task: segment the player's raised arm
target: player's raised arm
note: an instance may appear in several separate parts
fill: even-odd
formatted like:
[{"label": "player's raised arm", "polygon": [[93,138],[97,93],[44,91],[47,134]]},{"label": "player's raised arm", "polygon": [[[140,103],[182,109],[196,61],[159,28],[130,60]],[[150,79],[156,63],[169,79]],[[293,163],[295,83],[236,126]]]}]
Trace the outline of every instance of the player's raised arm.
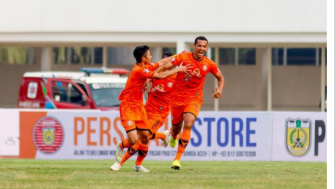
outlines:
[{"label": "player's raised arm", "polygon": [[164,58],[158,62],[159,66],[155,71],[155,72],[159,72],[158,73],[179,65],[179,64],[183,62],[182,61],[181,57],[179,56],[180,54],[175,55],[171,54],[168,54],[166,55],[170,57],[166,57]]},{"label": "player's raised arm", "polygon": [[173,67],[174,66],[172,62],[170,60],[170,56],[168,59],[169,59],[169,62],[168,62],[164,64],[161,64],[160,66],[160,61],[157,63],[159,63],[159,67],[155,69],[155,73],[156,71],[158,73],[166,70]]},{"label": "player's raised arm", "polygon": [[183,65],[183,63],[181,63],[177,68],[169,70],[162,72],[154,72],[153,76],[152,77],[152,78],[159,79],[163,79],[175,74],[175,73],[180,72],[187,72],[190,68],[191,70],[192,66],[188,64],[189,65]]},{"label": "player's raised arm", "polygon": [[213,74],[216,78],[218,81],[218,87],[215,88],[215,91],[213,95],[214,98],[220,98],[222,96],[222,92],[224,88],[225,79],[220,70],[217,67],[218,71],[214,74]]}]

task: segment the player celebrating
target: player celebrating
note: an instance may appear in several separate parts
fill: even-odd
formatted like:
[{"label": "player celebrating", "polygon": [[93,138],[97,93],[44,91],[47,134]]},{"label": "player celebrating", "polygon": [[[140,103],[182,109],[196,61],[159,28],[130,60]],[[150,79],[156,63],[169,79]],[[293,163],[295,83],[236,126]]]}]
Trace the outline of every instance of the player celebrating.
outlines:
[{"label": "player celebrating", "polygon": [[[178,170],[181,168],[180,159],[189,142],[193,123],[194,123],[202,106],[203,86],[206,74],[210,72],[218,79],[218,87],[216,87],[213,96],[215,98],[221,98],[224,85],[224,78],[222,74],[215,63],[206,57],[205,56],[208,45],[208,41],[204,36],[200,36],[195,39],[193,46],[194,52],[185,53],[179,54],[171,60],[172,63],[166,64],[157,69],[162,69],[177,65],[182,62],[192,65],[192,73],[189,75],[181,72],[177,73],[175,84],[175,89],[173,93],[173,99],[171,105],[172,122],[170,146],[174,148],[177,143],[177,137],[180,133],[178,149],[176,156],[171,165],[172,169]],[[183,132],[180,134],[183,123],[184,123]]]},{"label": "player celebrating", "polygon": [[[157,63],[151,64],[152,57],[150,53],[149,48],[147,45],[136,47],[133,53],[136,60],[136,62],[128,79],[125,88],[119,96],[119,100],[121,100],[120,107],[120,114],[121,122],[127,134],[128,141],[131,146],[122,158],[121,163],[117,162],[111,166],[111,169],[118,171],[121,167],[125,161],[138,151],[139,151],[139,156],[134,167],[135,170],[139,170],[143,168],[141,165],[142,160],[144,159],[148,151],[149,138],[150,132],[149,124],[147,118],[146,111],[143,104],[143,94],[144,90],[143,86],[147,79],[151,78],[155,78],[162,79],[170,76],[180,71],[185,72],[190,66],[182,66],[182,65],[175,69],[159,73],[154,72],[147,69],[145,67],[151,65],[153,69],[154,69],[167,63],[170,62],[170,58],[163,59]],[[139,134],[140,138],[138,141],[138,135]]]},{"label": "player celebrating", "polygon": [[[152,135],[151,134],[150,139],[159,139],[163,140],[164,147],[167,147],[169,139],[169,131],[167,130],[162,133],[161,132],[157,132],[160,127],[164,124],[169,114],[170,108],[170,103],[172,99],[172,95],[173,87],[176,76],[175,74],[165,79],[152,79],[152,86],[148,94],[148,99],[145,106],[146,111]],[[127,138],[122,141],[120,141],[117,145],[116,159],[119,163],[122,159],[124,147],[129,149],[130,145]],[[150,171],[142,166],[135,171],[146,172]],[[174,54],[170,52],[164,53],[163,58],[171,57]],[[139,150],[138,158],[141,158],[141,153]],[[141,166],[142,161],[137,161]],[[151,65],[148,70],[152,70]]]}]

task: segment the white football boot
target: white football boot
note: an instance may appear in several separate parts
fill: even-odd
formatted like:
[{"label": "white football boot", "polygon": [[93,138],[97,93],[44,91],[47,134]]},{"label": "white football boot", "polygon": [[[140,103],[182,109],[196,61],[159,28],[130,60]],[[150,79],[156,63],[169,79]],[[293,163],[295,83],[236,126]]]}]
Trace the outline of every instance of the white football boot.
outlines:
[{"label": "white football boot", "polygon": [[121,162],[122,158],[124,154],[123,153],[123,148],[122,150],[119,146],[122,142],[123,141],[119,141],[117,144],[117,149],[116,150],[115,157],[117,162]]},{"label": "white football boot", "polygon": [[111,170],[118,171],[120,170],[121,166],[119,162],[115,162],[110,168]]},{"label": "white football boot", "polygon": [[137,172],[142,172],[146,173],[150,172],[150,171],[141,165],[140,166],[134,165],[134,170]]},{"label": "white football boot", "polygon": [[169,143],[169,132],[170,131],[166,130],[163,132],[165,135],[165,139],[163,140],[164,146],[165,147],[167,147]]}]

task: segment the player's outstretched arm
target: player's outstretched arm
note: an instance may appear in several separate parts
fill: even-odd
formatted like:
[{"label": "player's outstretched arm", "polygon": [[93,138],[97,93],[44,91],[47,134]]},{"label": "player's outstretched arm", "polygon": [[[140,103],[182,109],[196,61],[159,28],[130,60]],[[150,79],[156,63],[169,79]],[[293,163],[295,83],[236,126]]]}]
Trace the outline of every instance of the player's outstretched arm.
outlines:
[{"label": "player's outstretched arm", "polygon": [[158,62],[159,66],[161,66],[166,64],[171,63],[171,59],[176,56],[171,56],[169,57],[164,58],[159,61]]},{"label": "player's outstretched arm", "polygon": [[160,67],[159,65],[158,69],[157,67],[154,72],[155,72],[159,73],[164,71],[168,69],[173,67],[174,66],[172,62],[170,60],[169,62],[161,65],[160,64],[159,62]]},{"label": "player's outstretched arm", "polygon": [[218,82],[218,87],[215,88],[215,91],[213,95],[214,98],[221,98],[222,94],[222,92],[224,88],[225,79],[220,70],[218,68],[218,72],[215,74],[213,75],[217,78]]},{"label": "player's outstretched arm", "polygon": [[174,69],[158,73],[159,72],[154,72],[154,74],[152,78],[159,79],[163,79],[175,74],[175,73],[180,72],[187,72],[193,67],[190,64],[186,65],[181,65],[184,63],[181,63],[180,66]]}]

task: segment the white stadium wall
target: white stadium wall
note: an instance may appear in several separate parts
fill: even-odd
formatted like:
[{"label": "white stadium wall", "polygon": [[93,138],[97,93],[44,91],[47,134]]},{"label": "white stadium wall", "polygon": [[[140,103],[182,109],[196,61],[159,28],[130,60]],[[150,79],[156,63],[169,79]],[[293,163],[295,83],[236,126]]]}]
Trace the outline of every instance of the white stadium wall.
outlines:
[{"label": "white stadium wall", "polygon": [[[194,125],[190,141],[182,158],[186,160],[247,161],[315,161],[326,162],[327,139],[326,134],[327,130],[326,113],[322,112],[205,112],[200,113]],[[0,109],[0,156],[17,156],[21,158],[46,159],[114,159],[117,142],[127,137],[120,123],[119,111],[99,111],[45,110],[41,111],[31,110],[10,110]],[[162,141],[155,140],[150,143],[150,148],[146,160],[170,160],[175,157],[176,150],[169,147],[164,148]],[[168,120],[160,131],[166,130],[171,126]],[[301,123],[295,125],[296,121]],[[289,121],[295,124],[290,124]]]},{"label": "white stadium wall", "polygon": [[152,46],[159,43],[173,46],[177,43],[178,52],[185,49],[197,35],[206,35],[211,43],[263,43],[326,43],[327,18],[326,9],[326,0],[298,0],[294,1],[288,0],[277,1],[261,0],[225,0],[210,0],[206,2],[198,0],[187,0],[183,1],[173,0],[164,3],[160,1],[149,0],[137,1],[117,1],[103,0],[98,2],[92,1],[74,0],[70,1],[62,0],[57,1],[47,0],[20,1],[16,0],[6,0],[1,2],[0,13],[0,42],[13,43],[29,42],[34,43],[109,43],[132,44],[144,42]]},{"label": "white stadium wall", "polygon": [[[327,0],[280,0],[211,0],[207,1],[193,0],[172,0],[168,2],[153,0],[145,0],[141,1],[133,0],[126,1],[106,0],[97,1],[85,0],[33,0],[29,1],[11,0],[1,0],[0,13],[0,47],[31,47],[35,49],[36,63],[23,64],[0,62],[0,84],[6,86],[6,94],[0,100],[0,107],[7,108],[16,108],[21,78],[24,72],[33,71],[76,71],[87,64],[82,63],[72,64],[70,60],[63,64],[54,62],[53,48],[64,47],[94,47],[102,48],[102,64],[89,64],[94,67],[124,67],[130,69],[134,60],[130,53],[135,46],[145,44],[151,47],[154,61],[158,60],[162,53],[163,47],[175,47],[177,53],[189,48],[196,36],[203,35],[209,39],[209,49],[214,49],[213,56],[221,48],[256,48],[256,65],[224,65],[219,61],[220,57],[215,55],[214,61],[218,64],[226,79],[225,89],[223,94],[223,98],[215,102],[211,97],[214,87],[214,79],[210,75],[206,80],[204,90],[205,97],[202,110],[216,110],[214,105],[218,105],[218,110],[233,111],[273,110],[278,111],[318,111],[324,108],[319,106],[320,99],[324,98],[321,91],[326,82],[323,66],[273,66],[272,70],[267,70],[272,54],[267,52],[269,48],[318,48],[325,49],[327,42]],[[288,92],[298,89],[302,89],[292,98]],[[110,50],[113,48],[125,48],[122,52]],[[268,91],[269,82],[273,91]],[[109,59],[116,59],[113,65]],[[288,80],[295,81],[288,85]],[[267,72],[274,75],[267,76]]]},{"label": "white stadium wall", "polygon": [[326,23],[327,19],[326,8],[326,0],[295,0],[297,1],[287,0],[278,1],[272,0],[256,0],[252,1],[248,0],[228,0],[224,1],[220,0],[211,0],[207,1],[195,0],[172,0],[168,2],[149,0],[136,1],[136,0],[123,1],[109,0],[94,1],[72,0],[73,1],[61,0],[56,1],[50,0],[34,0],[30,1],[10,0],[1,0],[0,17],[0,32],[111,32],[220,32],[244,32],[242,33],[254,32],[326,32]]}]

